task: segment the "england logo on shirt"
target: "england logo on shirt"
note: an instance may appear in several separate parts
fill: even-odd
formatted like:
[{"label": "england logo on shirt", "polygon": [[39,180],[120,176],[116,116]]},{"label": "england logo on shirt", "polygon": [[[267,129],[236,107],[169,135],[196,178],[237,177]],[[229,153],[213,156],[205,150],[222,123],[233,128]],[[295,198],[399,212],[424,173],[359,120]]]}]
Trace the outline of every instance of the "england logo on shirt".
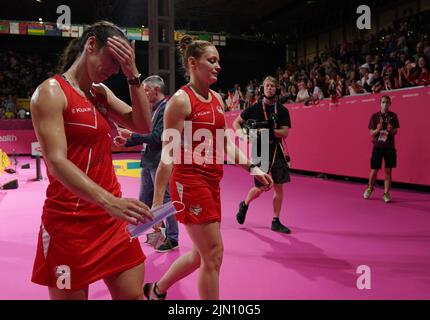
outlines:
[{"label": "england logo on shirt", "polygon": [[202,211],[203,210],[199,204],[192,204],[194,205],[190,205],[190,209],[189,210],[192,214],[197,215],[199,215]]}]

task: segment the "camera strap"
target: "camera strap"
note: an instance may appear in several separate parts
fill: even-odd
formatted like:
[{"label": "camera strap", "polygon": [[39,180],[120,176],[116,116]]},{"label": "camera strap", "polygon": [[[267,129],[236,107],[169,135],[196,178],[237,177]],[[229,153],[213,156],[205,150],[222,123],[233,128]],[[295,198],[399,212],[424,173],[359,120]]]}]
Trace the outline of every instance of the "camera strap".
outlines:
[{"label": "camera strap", "polygon": [[[280,152],[282,152],[284,160],[285,160],[287,164],[286,156],[287,156],[286,150],[283,145],[283,140],[275,137],[275,138],[277,141],[275,147],[274,155],[272,161],[270,168],[270,170],[273,166],[276,159],[276,157],[278,150],[278,145],[280,149]],[[268,121],[269,118],[268,115],[266,108],[266,104],[263,103],[265,102],[262,102],[265,121]],[[275,102],[274,109],[274,113],[277,114],[278,114],[277,109],[277,102]]]},{"label": "camera strap", "polygon": [[275,162],[277,153],[278,151],[278,146],[280,150],[281,153],[282,151],[283,159],[284,159],[286,164],[288,165],[287,157],[286,146],[284,148],[283,142],[283,138],[282,140],[278,139],[278,141],[276,144],[274,154],[270,168],[270,170],[273,166]]},{"label": "camera strap", "polygon": [[[268,121],[269,120],[266,108],[266,104],[263,102],[262,101],[264,115],[265,119],[265,121]],[[277,109],[277,102],[275,102],[274,109],[274,113],[277,114],[278,114]]]}]

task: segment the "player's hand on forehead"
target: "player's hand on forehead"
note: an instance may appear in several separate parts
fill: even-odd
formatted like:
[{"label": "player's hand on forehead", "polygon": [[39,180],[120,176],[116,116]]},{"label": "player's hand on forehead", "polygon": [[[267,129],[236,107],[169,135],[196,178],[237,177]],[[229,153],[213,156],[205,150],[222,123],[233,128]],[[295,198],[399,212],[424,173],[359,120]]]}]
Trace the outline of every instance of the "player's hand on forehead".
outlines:
[{"label": "player's hand on forehead", "polygon": [[134,44],[133,42],[133,47],[126,41],[125,40],[115,36],[113,37],[109,37],[107,43],[110,51],[114,56],[120,63],[123,63],[134,56]]},{"label": "player's hand on forehead", "polygon": [[135,41],[133,40],[130,45],[126,40],[119,37],[114,36],[108,38],[107,44],[110,52],[118,62],[127,78],[131,78],[136,75],[134,75],[136,69],[135,60]]}]

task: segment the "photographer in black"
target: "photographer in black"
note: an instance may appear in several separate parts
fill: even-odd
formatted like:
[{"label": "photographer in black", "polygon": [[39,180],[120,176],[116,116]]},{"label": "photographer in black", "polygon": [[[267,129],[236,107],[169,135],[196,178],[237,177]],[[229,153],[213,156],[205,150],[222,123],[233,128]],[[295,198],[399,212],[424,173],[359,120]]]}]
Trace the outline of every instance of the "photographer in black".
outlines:
[{"label": "photographer in black", "polygon": [[[271,229],[282,233],[291,233],[290,229],[280,223],[279,219],[283,200],[283,184],[289,182],[290,178],[288,166],[289,158],[285,151],[283,144],[283,139],[287,137],[291,124],[289,112],[284,106],[277,102],[279,93],[278,82],[275,78],[268,76],[263,83],[263,98],[255,104],[245,110],[237,117],[233,123],[234,130],[239,131],[242,139],[248,138],[247,134],[239,129],[243,128],[248,132],[269,130],[269,141],[265,141],[259,133],[257,136],[256,144],[253,144],[253,159],[254,166],[259,166],[264,172],[271,173],[274,183],[273,210],[273,218]],[[263,192],[268,191],[254,178],[255,186],[249,192],[245,200],[240,202],[237,218],[238,224],[243,224],[245,220],[248,207],[252,201],[259,197]],[[269,154],[261,154],[261,149],[262,143],[269,143]],[[261,157],[261,162],[257,164],[255,160],[256,156]]]}]

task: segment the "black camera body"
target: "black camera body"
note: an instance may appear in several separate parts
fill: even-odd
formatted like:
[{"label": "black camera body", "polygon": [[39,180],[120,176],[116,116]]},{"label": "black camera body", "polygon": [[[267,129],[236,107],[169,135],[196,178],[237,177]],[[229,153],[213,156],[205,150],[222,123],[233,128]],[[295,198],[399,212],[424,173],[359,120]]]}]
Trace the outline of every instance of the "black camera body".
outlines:
[{"label": "black camera body", "polygon": [[248,119],[242,126],[242,127],[246,132],[248,135],[250,130],[265,129],[267,129],[272,130],[277,128],[278,118],[278,114],[274,113],[269,116],[269,120],[260,122],[256,120],[252,119]]},{"label": "black camera body", "polygon": [[266,129],[270,129],[268,121],[265,121],[259,122],[253,119],[248,119],[243,125],[242,127],[246,132],[248,135],[250,130],[254,130],[266,128]]}]

